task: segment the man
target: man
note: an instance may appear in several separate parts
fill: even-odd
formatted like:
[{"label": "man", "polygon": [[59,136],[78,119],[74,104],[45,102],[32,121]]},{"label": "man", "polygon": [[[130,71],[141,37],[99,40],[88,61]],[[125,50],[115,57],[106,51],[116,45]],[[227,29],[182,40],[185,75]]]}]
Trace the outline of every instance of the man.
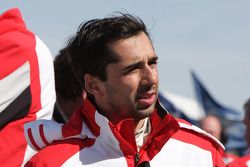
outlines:
[{"label": "man", "polygon": [[209,115],[205,116],[202,120],[201,118],[200,125],[201,129],[205,130],[207,132],[218,139],[219,141],[221,138],[222,130],[222,126],[218,118],[214,115]]},{"label": "man", "polygon": [[[79,108],[83,105],[83,99],[84,99],[86,95],[82,88],[82,86],[80,82],[76,77],[73,71],[71,61],[66,50],[64,49],[63,48],[55,58],[54,60],[55,80],[56,95],[57,97],[56,109],[53,114],[54,118],[57,122],[61,122],[63,123],[69,119],[73,112],[74,111]],[[58,119],[60,115],[62,115],[62,119]]]},{"label": "man", "polygon": [[[225,136],[223,134],[223,128],[221,123],[219,119],[216,115],[208,115],[201,119],[200,124],[201,129],[205,130],[207,132],[218,139],[220,141],[224,144],[226,141]],[[223,154],[223,159],[225,164],[227,164],[233,161],[239,157],[235,155],[227,152],[225,151]]]},{"label": "man", "polygon": [[[244,119],[244,123],[246,126],[246,135],[245,133],[247,144],[248,144],[248,148],[250,145],[250,99],[248,99],[245,103],[243,107],[244,109],[245,114]],[[242,157],[237,159],[229,164],[228,163],[228,167],[250,167],[250,158],[249,149],[248,150],[248,151],[246,155]]]},{"label": "man", "polygon": [[84,102],[83,107],[75,112],[70,119],[62,128],[60,142],[58,139],[48,146],[44,148],[29,161],[26,166],[106,166],[119,167],[126,166],[130,167],[139,166],[146,166],[159,167],[163,166],[180,167],[220,167],[224,166],[221,156],[223,147],[217,140],[198,128],[182,121],[178,121],[165,111],[160,105],[157,99],[158,95],[158,87],[159,81],[157,67],[158,58],[153,47],[147,30],[144,24],[140,19],[127,14],[122,14],[119,16],[115,16],[102,19],[97,19],[91,20],[81,25],[75,36],[70,39],[68,46],[69,52],[77,75],[87,93],[87,97]]},{"label": "man", "polygon": [[23,166],[28,160],[36,152],[28,146],[24,136],[24,124],[31,121],[39,119],[51,119],[56,98],[54,84],[54,77],[53,60],[49,50],[45,44],[32,32],[27,28],[19,10],[17,9],[11,9],[0,15],[0,98],[0,167],[12,167]]}]

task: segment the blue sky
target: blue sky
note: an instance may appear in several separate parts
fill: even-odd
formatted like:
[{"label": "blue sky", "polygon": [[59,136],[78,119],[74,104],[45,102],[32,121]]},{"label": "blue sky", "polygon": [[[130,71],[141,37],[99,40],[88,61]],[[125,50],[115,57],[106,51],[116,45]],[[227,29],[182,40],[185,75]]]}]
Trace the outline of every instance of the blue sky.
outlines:
[{"label": "blue sky", "polygon": [[188,97],[195,98],[190,72],[190,70],[194,70],[213,96],[221,103],[242,111],[242,106],[246,99],[250,97],[250,20],[250,0],[202,0],[150,0],[128,0],[124,1],[114,0],[73,0],[69,1],[49,0],[24,1],[12,0],[1,0],[0,5],[0,11],[1,13],[10,8],[17,7],[21,10],[23,16],[29,29],[36,33],[49,47],[53,55],[56,55],[59,49],[63,47],[69,36],[75,32],[80,23],[89,19],[105,17],[117,11],[127,12],[138,16],[144,20],[150,31],[156,51],[159,57],[160,89]]}]

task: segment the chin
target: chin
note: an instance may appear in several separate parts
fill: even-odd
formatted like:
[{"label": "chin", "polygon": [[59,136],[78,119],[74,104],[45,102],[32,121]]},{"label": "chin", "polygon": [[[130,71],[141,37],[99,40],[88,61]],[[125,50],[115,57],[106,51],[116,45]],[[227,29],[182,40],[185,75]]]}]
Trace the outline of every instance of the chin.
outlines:
[{"label": "chin", "polygon": [[138,115],[139,114],[141,119],[148,117],[154,112],[154,106],[156,105],[151,105],[151,106],[145,109],[141,109],[138,111]]}]

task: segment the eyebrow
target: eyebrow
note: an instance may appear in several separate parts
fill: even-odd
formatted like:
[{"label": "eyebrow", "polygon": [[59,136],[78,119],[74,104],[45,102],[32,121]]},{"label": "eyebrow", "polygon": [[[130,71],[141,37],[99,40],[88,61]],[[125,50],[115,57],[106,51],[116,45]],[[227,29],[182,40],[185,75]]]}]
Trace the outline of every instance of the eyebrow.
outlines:
[{"label": "eyebrow", "polygon": [[[125,73],[131,70],[141,67],[144,63],[143,61],[138,61],[140,62],[136,62],[125,67],[124,69]],[[155,57],[150,58],[148,62],[150,65],[153,61],[154,62],[158,60],[158,56],[153,56]]]},{"label": "eyebrow", "polygon": [[150,58],[149,63],[156,62],[158,60],[158,56],[153,56],[155,57]]}]

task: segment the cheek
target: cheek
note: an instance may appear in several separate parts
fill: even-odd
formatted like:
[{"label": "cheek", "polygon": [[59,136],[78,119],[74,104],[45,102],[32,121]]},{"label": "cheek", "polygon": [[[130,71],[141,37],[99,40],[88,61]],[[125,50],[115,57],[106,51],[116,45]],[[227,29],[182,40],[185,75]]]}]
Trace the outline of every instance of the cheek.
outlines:
[{"label": "cheek", "polygon": [[123,79],[121,84],[125,85],[123,86],[126,87],[132,91],[138,88],[138,86],[140,83],[140,77],[136,75],[132,76],[127,76],[127,77]]}]

